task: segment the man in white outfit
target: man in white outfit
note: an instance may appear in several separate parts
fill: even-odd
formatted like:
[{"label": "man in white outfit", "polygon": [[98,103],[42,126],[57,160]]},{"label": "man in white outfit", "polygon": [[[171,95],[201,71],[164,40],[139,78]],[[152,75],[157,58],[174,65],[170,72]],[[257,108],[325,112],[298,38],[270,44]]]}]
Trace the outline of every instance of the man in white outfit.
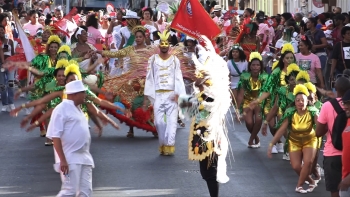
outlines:
[{"label": "man in white outfit", "polygon": [[55,163],[54,166],[55,170],[61,174],[62,185],[60,191],[57,196],[60,197],[73,197],[77,196],[82,197],[88,197],[92,196],[92,169],[94,165],[93,159],[89,151],[90,147],[91,138],[89,130],[88,122],[80,107],[80,105],[84,103],[86,97],[85,92],[86,89],[83,84],[79,79],[78,81],[73,81],[67,84],[65,90],[67,95],[67,99],[63,100],[53,111],[48,128],[47,137],[53,140],[54,144]]},{"label": "man in white outfit", "polygon": [[183,78],[180,67],[180,62],[177,57],[169,53],[169,45],[168,38],[170,34],[164,31],[163,34],[159,34],[160,38],[160,53],[150,57],[148,64],[148,70],[145,83],[144,94],[152,102],[154,111],[154,123],[158,132],[159,142],[159,150],[161,155],[173,155],[175,151],[175,137],[177,128],[178,112],[177,100],[179,95],[186,93]]}]

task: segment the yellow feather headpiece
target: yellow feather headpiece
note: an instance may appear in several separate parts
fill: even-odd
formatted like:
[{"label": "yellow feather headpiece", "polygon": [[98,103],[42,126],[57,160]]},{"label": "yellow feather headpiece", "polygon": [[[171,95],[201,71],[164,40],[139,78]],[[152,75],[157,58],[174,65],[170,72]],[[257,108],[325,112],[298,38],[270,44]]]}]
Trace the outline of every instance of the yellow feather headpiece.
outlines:
[{"label": "yellow feather headpiece", "polygon": [[69,63],[69,64],[73,64],[79,67],[79,63],[78,62],[74,60],[70,60]]},{"label": "yellow feather headpiece", "polygon": [[136,32],[139,31],[145,32],[147,30],[144,26],[140,25],[135,26],[132,30],[132,33],[134,36]]},{"label": "yellow feather headpiece", "polygon": [[69,64],[68,60],[64,59],[59,60],[57,61],[55,69],[64,68],[66,68]]},{"label": "yellow feather headpiece", "polygon": [[291,53],[295,53],[293,45],[289,43],[285,43],[287,44],[284,44],[282,50],[281,49],[281,54],[283,54],[288,51],[293,52]]},{"label": "yellow feather headpiece", "polygon": [[309,96],[309,92],[306,86],[302,85],[303,84],[299,84],[297,85],[296,85],[293,91],[293,95],[296,96],[296,95],[301,93],[302,94],[307,95],[305,96]]},{"label": "yellow feather headpiece", "polygon": [[273,71],[276,67],[277,68],[279,61],[275,61],[272,65],[272,69]]},{"label": "yellow feather headpiece", "polygon": [[316,93],[317,90],[315,85],[310,82],[308,82],[304,84],[305,86],[305,88],[306,86],[308,90],[313,93]]},{"label": "yellow feather headpiece", "polygon": [[46,25],[43,30],[45,31],[49,31],[52,36],[53,32],[54,28],[52,26],[48,25]]},{"label": "yellow feather headpiece", "polygon": [[163,31],[163,33],[159,33],[158,31],[159,38],[160,36],[160,41],[164,41],[162,42],[166,41],[167,42],[170,35],[170,31]]},{"label": "yellow feather headpiece", "polygon": [[51,35],[48,40],[47,43],[47,45],[49,45],[54,42],[60,44],[61,44],[62,41],[61,40],[57,35]]},{"label": "yellow feather headpiece", "polygon": [[252,52],[250,53],[249,62],[250,62],[254,59],[260,59],[258,60],[262,61],[262,57],[260,53],[258,52]]},{"label": "yellow feather headpiece", "polygon": [[293,63],[289,65],[288,64],[287,71],[286,75],[289,76],[292,72],[296,71],[294,72],[300,72],[300,69],[298,65],[294,63]]},{"label": "yellow feather headpiece", "polygon": [[310,77],[307,71],[300,71],[296,77],[296,81],[298,81],[302,79],[306,81],[304,82],[310,82]]},{"label": "yellow feather headpiece", "polygon": [[68,53],[69,56],[71,56],[71,50],[69,46],[67,45],[62,45],[59,49],[57,53],[58,54],[62,52],[64,52]]},{"label": "yellow feather headpiece", "polygon": [[80,67],[74,64],[69,64],[66,68],[64,74],[66,77],[69,73],[73,73],[77,75],[79,80],[82,80],[81,72],[80,72],[79,68]]}]

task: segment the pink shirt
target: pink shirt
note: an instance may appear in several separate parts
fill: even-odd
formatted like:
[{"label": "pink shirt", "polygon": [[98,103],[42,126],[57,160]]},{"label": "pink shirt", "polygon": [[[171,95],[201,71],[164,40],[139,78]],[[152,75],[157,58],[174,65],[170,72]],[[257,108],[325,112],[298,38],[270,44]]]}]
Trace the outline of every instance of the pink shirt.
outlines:
[{"label": "pink shirt", "polygon": [[[261,42],[262,44],[265,40],[267,43],[267,44],[264,50],[264,51],[268,52],[270,51],[269,44],[273,43],[272,42],[272,40],[275,34],[274,35],[274,30],[270,28],[267,24],[263,23],[260,23],[259,26],[258,33],[257,31],[257,36],[261,35],[261,34],[265,35],[263,36],[263,40]],[[268,38],[267,40],[267,36],[269,36]],[[266,33],[267,32],[269,33]]]},{"label": "pink shirt", "polygon": [[89,26],[88,29],[88,38],[87,42],[93,45],[97,44],[96,43],[97,38],[98,39],[102,39],[103,37],[100,31],[97,29],[91,26]]},{"label": "pink shirt", "polygon": [[310,77],[310,81],[315,84],[317,83],[316,76],[316,68],[322,69],[321,68],[321,64],[318,56],[312,53],[310,55],[306,56],[305,56],[300,53],[296,53],[295,56],[297,62],[300,68],[300,69],[305,70],[307,71]]},{"label": "pink shirt", "polygon": [[33,26],[30,22],[26,24],[23,26],[24,31],[25,30],[28,30],[31,36],[35,36],[37,34],[37,30],[40,28],[44,28],[43,27],[40,23],[38,23],[34,25]]},{"label": "pink shirt", "polygon": [[[325,102],[322,107],[318,118],[318,122],[322,124],[327,124],[328,130],[328,131],[326,134],[327,141],[326,141],[323,152],[324,156],[333,156],[342,155],[342,151],[335,149],[332,143],[331,135],[330,133],[333,127],[334,121],[337,114],[332,105],[330,102]],[[339,103],[340,98],[337,98],[337,99]],[[341,107],[343,108],[344,107],[340,104]]]}]

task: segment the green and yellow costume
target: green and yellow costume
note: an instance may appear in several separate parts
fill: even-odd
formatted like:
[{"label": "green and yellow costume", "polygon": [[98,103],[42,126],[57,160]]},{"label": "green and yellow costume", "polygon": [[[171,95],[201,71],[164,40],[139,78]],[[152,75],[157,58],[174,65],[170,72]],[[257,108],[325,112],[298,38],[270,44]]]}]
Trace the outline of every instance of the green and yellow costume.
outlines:
[{"label": "green and yellow costume", "polygon": [[[288,136],[286,140],[285,151],[293,152],[300,151],[304,148],[313,148],[317,149],[319,143],[315,131],[315,126],[314,117],[319,114],[319,110],[313,106],[308,106],[305,114],[301,115],[297,113],[296,107],[291,107],[286,110],[283,115],[281,119],[278,123],[276,127],[279,128],[286,119],[288,119]],[[300,93],[305,94],[307,97],[309,94],[307,88],[303,85],[298,84],[294,89],[293,94],[296,95]]]}]

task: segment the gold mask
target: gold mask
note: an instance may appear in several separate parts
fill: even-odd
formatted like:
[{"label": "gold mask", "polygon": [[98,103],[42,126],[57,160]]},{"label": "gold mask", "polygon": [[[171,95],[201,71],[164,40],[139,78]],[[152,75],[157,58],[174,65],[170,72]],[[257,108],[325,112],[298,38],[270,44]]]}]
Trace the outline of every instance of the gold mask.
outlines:
[{"label": "gold mask", "polygon": [[159,46],[162,47],[169,47],[169,42],[167,41],[161,41]]}]

